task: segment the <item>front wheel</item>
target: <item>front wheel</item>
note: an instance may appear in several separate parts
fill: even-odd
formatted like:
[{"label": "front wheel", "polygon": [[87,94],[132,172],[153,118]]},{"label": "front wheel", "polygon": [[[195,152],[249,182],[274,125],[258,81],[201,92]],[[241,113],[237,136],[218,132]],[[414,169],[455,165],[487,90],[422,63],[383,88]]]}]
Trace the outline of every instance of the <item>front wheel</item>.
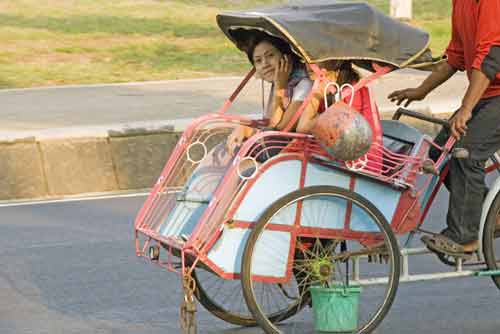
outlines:
[{"label": "front wheel", "polygon": [[[369,333],[377,327],[389,310],[395,297],[399,281],[400,267],[400,256],[398,245],[393,233],[384,217],[376,207],[358,194],[341,188],[329,186],[315,186],[298,190],[283,197],[274,203],[264,212],[251,233],[244,250],[242,268],[242,278],[243,294],[249,309],[260,326],[268,333],[315,333],[313,306],[309,287],[317,285],[338,284],[360,285],[362,290],[359,301],[359,312],[357,333]],[[291,274],[287,282],[279,284],[287,294],[281,294],[281,298],[270,298],[262,291],[271,291],[273,283],[266,283],[266,279],[259,271],[276,253],[276,246],[279,241],[277,231],[281,232],[284,240],[290,240],[295,247],[290,253]],[[350,237],[336,235],[332,226],[341,226],[350,221],[351,225],[369,232]],[[282,317],[269,318],[266,314],[273,314],[272,309],[280,309]],[[279,324],[284,320],[299,312],[303,307],[303,311],[287,324]],[[286,230],[283,225],[291,227]],[[295,242],[293,238],[297,231]]]},{"label": "front wheel", "polygon": [[[487,215],[484,227],[483,238],[483,251],[488,270],[500,270],[500,198],[500,194],[498,194],[492,204]],[[491,276],[496,286],[500,289],[500,276]]]}]

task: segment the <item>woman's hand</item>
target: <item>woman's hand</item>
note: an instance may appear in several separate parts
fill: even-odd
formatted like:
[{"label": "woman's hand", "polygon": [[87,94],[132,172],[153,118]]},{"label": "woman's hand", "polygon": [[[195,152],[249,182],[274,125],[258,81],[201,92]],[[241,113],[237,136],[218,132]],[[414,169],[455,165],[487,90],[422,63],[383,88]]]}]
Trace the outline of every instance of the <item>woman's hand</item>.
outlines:
[{"label": "woman's hand", "polygon": [[276,127],[282,119],[283,117],[284,111],[278,106],[273,112],[269,118],[269,127],[272,128],[276,128]]},{"label": "woman's hand", "polygon": [[241,125],[236,128],[233,131],[229,136],[226,142],[226,146],[228,153],[232,155],[234,154],[236,149],[241,146],[244,140],[249,137],[253,134],[253,129],[249,127]]},{"label": "woman's hand", "polygon": [[292,65],[288,55],[283,55],[279,62],[279,63],[275,70],[274,76],[274,80],[273,80],[276,88],[279,89],[284,89],[286,88],[288,83],[289,77],[292,71]]}]

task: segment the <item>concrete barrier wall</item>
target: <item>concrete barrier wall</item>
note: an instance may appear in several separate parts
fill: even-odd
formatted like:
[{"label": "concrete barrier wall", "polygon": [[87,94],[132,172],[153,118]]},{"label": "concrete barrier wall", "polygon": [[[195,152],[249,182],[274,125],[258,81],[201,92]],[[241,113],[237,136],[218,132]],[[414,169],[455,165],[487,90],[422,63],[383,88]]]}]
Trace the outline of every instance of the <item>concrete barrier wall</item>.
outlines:
[{"label": "concrete barrier wall", "polygon": [[[57,138],[37,137],[18,138],[9,140],[0,140],[0,200],[46,198],[97,192],[109,192],[150,188],[158,177],[181,134],[180,130],[171,126],[153,130],[139,129],[117,130],[94,136],[58,136]],[[401,120],[410,123],[428,134],[436,134],[438,127],[406,118]],[[390,118],[393,113],[385,113],[382,118]],[[428,110],[420,111],[430,114]]]},{"label": "concrete barrier wall", "polygon": [[156,180],[180,136],[180,132],[169,131],[143,131],[142,133],[130,132],[123,133],[111,132],[106,137],[70,137],[49,139],[32,137],[20,139],[0,141],[0,200],[44,198],[95,192],[109,192],[149,188]]}]

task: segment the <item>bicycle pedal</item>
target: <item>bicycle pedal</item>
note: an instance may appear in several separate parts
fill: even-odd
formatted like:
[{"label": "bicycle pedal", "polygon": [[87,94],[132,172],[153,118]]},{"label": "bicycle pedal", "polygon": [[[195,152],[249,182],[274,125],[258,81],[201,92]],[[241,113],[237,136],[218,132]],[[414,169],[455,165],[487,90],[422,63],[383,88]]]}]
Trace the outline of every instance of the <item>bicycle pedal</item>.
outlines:
[{"label": "bicycle pedal", "polygon": [[468,254],[464,253],[465,254],[460,254],[452,255],[452,256],[457,262],[460,259],[464,262],[473,260],[475,254],[471,253],[472,254]]}]

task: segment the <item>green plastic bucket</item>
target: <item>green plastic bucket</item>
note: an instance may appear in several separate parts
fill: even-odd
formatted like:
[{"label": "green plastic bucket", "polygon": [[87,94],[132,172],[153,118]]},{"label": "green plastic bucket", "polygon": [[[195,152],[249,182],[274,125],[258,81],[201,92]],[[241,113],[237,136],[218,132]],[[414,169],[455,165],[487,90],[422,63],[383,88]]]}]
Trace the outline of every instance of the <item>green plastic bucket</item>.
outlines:
[{"label": "green plastic bucket", "polygon": [[361,286],[349,286],[339,285],[329,287],[311,286],[310,289],[312,300],[314,319],[314,324],[316,332],[351,333],[356,331],[358,324],[358,317],[359,299],[361,291]]}]

